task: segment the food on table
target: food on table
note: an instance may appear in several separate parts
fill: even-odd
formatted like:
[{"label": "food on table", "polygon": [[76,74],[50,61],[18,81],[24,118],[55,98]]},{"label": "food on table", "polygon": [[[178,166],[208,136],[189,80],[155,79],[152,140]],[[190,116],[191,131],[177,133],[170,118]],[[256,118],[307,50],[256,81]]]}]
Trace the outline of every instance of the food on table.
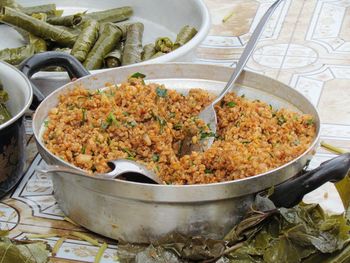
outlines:
[{"label": "food on table", "polygon": [[61,13],[57,10],[56,9],[56,5],[54,4],[46,4],[44,5],[35,6],[29,7],[22,7],[18,8],[19,10],[28,15],[31,15],[40,13],[44,13],[49,16],[55,16],[58,14],[60,15]]},{"label": "food on table", "polygon": [[197,30],[194,28],[188,25],[187,25],[183,27],[177,36],[176,40],[174,44],[174,48],[178,48],[182,46],[192,39],[197,33]]},{"label": "food on table", "polygon": [[15,2],[17,1],[11,0],[0,0],[0,8],[7,7],[9,7],[17,9],[21,8],[21,6],[20,5]]},{"label": "food on table", "polygon": [[80,13],[79,13],[72,15],[68,16],[56,17],[52,17],[47,20],[48,23],[54,25],[58,25],[70,27],[75,26],[81,23],[83,19],[84,14]]},{"label": "food on table", "polygon": [[24,13],[28,15],[30,15],[38,13],[44,13],[48,15],[52,15],[54,16],[61,15],[61,12],[58,10],[56,10],[56,5],[54,4],[46,4],[35,6],[28,7],[24,7],[20,5],[15,1],[11,0],[0,0],[0,8],[7,7],[13,8],[19,10]]},{"label": "food on table", "polygon": [[[34,53],[37,53],[54,50],[58,47],[72,49],[71,54],[90,69],[97,69],[117,67],[137,63],[164,55],[183,45],[194,37],[198,30],[190,26],[186,26],[182,28],[174,43],[170,38],[161,36],[152,43],[146,44],[142,47],[144,35],[144,25],[139,22],[119,22],[129,19],[133,14],[133,7],[127,6],[95,12],[91,12],[87,11],[66,16],[62,16],[62,11],[56,9],[56,4],[50,4],[28,7],[24,7],[18,4],[14,1],[6,0],[0,0],[0,21],[15,28],[23,37],[27,44],[27,48],[34,45]],[[121,38],[117,41],[110,41],[107,47],[99,48],[97,53],[96,41],[106,34],[103,30],[106,23],[111,23],[121,31]],[[21,57],[21,60],[8,60],[6,61],[14,65],[19,64],[22,60],[34,54],[28,52],[26,57]],[[117,45],[126,46],[122,50]],[[10,51],[6,48],[5,53]],[[114,43],[113,48],[109,47]],[[22,50],[28,50],[23,47]],[[106,50],[110,51],[106,54]]]},{"label": "food on table", "polygon": [[131,244],[120,244],[117,251],[118,259],[122,262],[154,262],[155,257],[159,262],[171,262],[175,263],[194,262],[261,263],[343,263],[350,262],[350,232],[349,210],[340,215],[330,215],[317,204],[306,204],[302,203],[292,208],[276,208],[268,198],[258,196],[254,204],[244,217],[230,232],[224,239],[212,239],[201,235],[191,236],[175,233],[169,233],[149,245]]},{"label": "food on table", "polygon": [[124,51],[122,59],[122,65],[128,65],[141,62],[142,60],[141,56],[143,51],[142,46],[142,40],[144,28],[144,25],[141,23],[135,23],[128,26],[126,35],[126,39],[124,47]]},{"label": "food on table", "polygon": [[[45,40],[41,38],[36,36],[33,34],[29,34],[29,43],[34,46],[34,52],[37,53],[43,52],[47,51],[47,44]],[[46,21],[47,19],[47,14],[43,13],[37,13],[32,15],[32,17],[42,21]]]},{"label": "food on table", "polygon": [[76,40],[76,36],[67,31],[49,24],[43,21],[36,19],[21,12],[11,8],[6,7],[1,10],[0,16],[0,20],[10,25],[18,27],[31,33],[46,40],[55,42],[58,44],[69,47],[73,46]]},{"label": "food on table", "polygon": [[101,11],[89,13],[79,13],[72,15],[60,17],[55,17],[48,19],[48,23],[49,23],[53,25],[59,25],[72,26],[77,25],[81,22],[86,19],[90,19],[95,20],[101,23],[112,22],[118,22],[126,20],[132,16],[133,12],[132,8],[128,6],[125,7],[117,8]]},{"label": "food on table", "polygon": [[10,119],[11,117],[11,116],[5,105],[5,104],[8,100],[9,99],[8,94],[4,89],[2,84],[0,81],[0,125],[4,123]]},{"label": "food on table", "polygon": [[8,48],[0,51],[0,60],[4,61],[11,64],[16,65],[20,63],[27,58],[33,55],[35,50],[35,47],[32,45],[28,45],[26,46],[25,46],[17,48]]},{"label": "food on table", "polygon": [[86,68],[90,70],[97,69],[101,68],[103,64],[105,56],[109,54],[117,45],[120,41],[122,37],[122,33],[120,29],[111,23],[107,23],[103,25],[103,28],[99,37],[91,51],[89,53],[84,63],[83,64]]},{"label": "food on table", "polygon": [[165,55],[166,54],[160,51],[156,53],[151,57],[152,59],[155,58]]},{"label": "food on table", "polygon": [[82,26],[82,31],[74,45],[71,54],[75,57],[81,62],[85,61],[89,53],[94,46],[99,36],[99,29],[100,25],[97,21],[93,20],[86,20]]},{"label": "food on table", "polygon": [[107,68],[113,68],[121,66],[122,50],[121,46],[120,48],[118,48],[109,53],[107,56],[105,56],[104,62]]},{"label": "food on table", "polygon": [[[61,96],[58,106],[50,111],[46,128],[43,137],[43,142],[50,151],[64,160],[90,172],[102,173],[109,171],[107,161],[122,158],[128,158],[142,163],[156,172],[166,184],[188,184],[211,183],[240,179],[266,172],[287,163],[306,151],[314,139],[316,132],[316,128],[312,116],[297,113],[284,109],[277,110],[265,103],[257,100],[251,101],[234,93],[229,93],[216,108],[218,119],[218,129],[216,135],[196,116],[214,97],[202,89],[194,89],[186,96],[157,84],[144,84],[141,74],[137,74],[119,86],[110,86],[104,90],[90,91],[80,87]],[[197,152],[179,158],[178,154],[183,140],[190,132],[193,144],[208,137],[216,137],[212,147],[203,153]]]},{"label": "food on table", "polygon": [[156,46],[152,43],[145,45],[143,49],[142,56],[142,60],[145,61],[151,59],[155,54],[156,52],[155,47]]},{"label": "food on table", "polygon": [[158,38],[155,43],[155,50],[158,52],[168,53],[172,51],[173,49],[174,44],[173,43],[168,37],[160,37],[162,38]]},{"label": "food on table", "polygon": [[87,18],[96,20],[100,22],[100,23],[113,22],[113,23],[122,21],[126,20],[132,16],[133,14],[133,10],[130,6],[126,6],[124,7],[116,8],[107,10],[89,13],[85,14]]}]

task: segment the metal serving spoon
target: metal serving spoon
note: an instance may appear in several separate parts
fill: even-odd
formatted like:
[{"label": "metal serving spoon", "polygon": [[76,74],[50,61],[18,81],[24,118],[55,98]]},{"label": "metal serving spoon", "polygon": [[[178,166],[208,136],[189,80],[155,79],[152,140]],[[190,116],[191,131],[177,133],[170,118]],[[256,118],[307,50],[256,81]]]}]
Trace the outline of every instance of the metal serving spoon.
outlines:
[{"label": "metal serving spoon", "polygon": [[[236,66],[235,70],[230,79],[223,90],[213,102],[202,111],[200,113],[198,117],[206,123],[213,133],[216,133],[217,127],[217,117],[216,112],[214,106],[223,99],[226,94],[230,91],[243,70],[255,47],[259,39],[268,20],[272,14],[278,6],[283,0],[276,0],[270,7],[266,12],[255,29],[240,58]],[[188,154],[194,151],[204,151],[210,147],[214,141],[214,137],[209,137],[205,139],[199,141],[198,145],[193,143],[191,136],[186,136],[182,143],[181,152],[180,150],[179,157]]]},{"label": "metal serving spoon", "polygon": [[[115,178],[123,179],[127,181],[139,182],[140,183],[159,184],[163,184],[159,177],[152,171],[147,168],[143,165],[130,160],[122,159],[111,161],[107,163],[112,170],[112,171],[108,173],[102,174],[94,174],[93,176],[97,178],[104,179],[117,179]],[[75,169],[61,166],[50,166],[50,165],[44,168],[37,168],[36,171],[40,173],[50,173],[59,172],[85,176],[89,174]]]}]

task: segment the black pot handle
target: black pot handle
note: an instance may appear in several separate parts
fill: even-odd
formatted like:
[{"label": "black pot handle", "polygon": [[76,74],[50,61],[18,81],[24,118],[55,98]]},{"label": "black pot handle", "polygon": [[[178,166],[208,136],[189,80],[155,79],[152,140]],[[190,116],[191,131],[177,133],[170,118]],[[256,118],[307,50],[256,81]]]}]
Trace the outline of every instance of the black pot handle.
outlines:
[{"label": "black pot handle", "polygon": [[[38,72],[42,69],[48,67],[55,66],[64,68],[68,73],[71,79],[76,78],[80,78],[86,76],[90,74],[76,58],[66,53],[60,52],[51,51],[51,52],[38,53],[29,58],[24,61],[19,65],[19,69],[30,79],[34,74]],[[32,83],[34,94],[33,102],[31,108],[34,109],[43,101],[45,97],[41,91]]]},{"label": "black pot handle", "polygon": [[316,189],[322,185],[327,182],[337,182],[345,178],[345,176],[349,173],[350,169],[350,153],[346,153],[327,161],[323,163],[317,168],[306,173],[296,178],[287,181],[275,187],[274,191],[270,198],[274,203],[278,207],[284,207],[289,208],[294,206],[298,204],[306,194]]}]

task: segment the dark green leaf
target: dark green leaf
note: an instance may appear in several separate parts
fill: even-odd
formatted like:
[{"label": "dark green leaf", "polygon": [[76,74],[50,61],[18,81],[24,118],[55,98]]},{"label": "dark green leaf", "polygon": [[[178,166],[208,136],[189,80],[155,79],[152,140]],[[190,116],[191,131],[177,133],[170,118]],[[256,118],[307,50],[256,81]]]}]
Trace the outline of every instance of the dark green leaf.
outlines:
[{"label": "dark green leaf", "polygon": [[175,130],[181,130],[183,126],[181,123],[177,123],[179,124],[176,124],[173,126]]},{"label": "dark green leaf", "polygon": [[85,123],[87,120],[87,110],[86,109],[82,109],[82,123]]},{"label": "dark green leaf", "polygon": [[225,249],[225,242],[220,240],[216,240],[203,237],[196,236],[192,237],[186,236],[176,233],[172,233],[162,238],[153,245],[160,246],[166,249],[173,252],[181,258],[189,260],[197,261],[202,260],[220,258]]},{"label": "dark green leaf", "polygon": [[293,263],[299,263],[303,257],[302,258],[302,254],[306,252],[304,252],[305,248],[298,245],[294,243],[288,239],[284,237],[283,237],[276,239],[272,240],[269,247],[265,252],[263,257],[265,262],[268,263],[284,262]]},{"label": "dark green leaf", "polygon": [[131,127],[132,127],[132,128],[137,126],[137,122],[135,121],[129,121],[131,122],[127,122],[127,125]]},{"label": "dark green leaf", "polygon": [[205,169],[205,173],[208,174],[212,174],[213,172],[213,170],[209,169]]},{"label": "dark green leaf", "polygon": [[155,247],[151,244],[147,249],[138,253],[135,258],[135,263],[182,263],[186,261],[181,260],[177,255],[166,249],[160,246],[159,247]]},{"label": "dark green leaf", "polygon": [[314,120],[312,119],[310,119],[306,121],[306,124],[309,126],[314,124]]},{"label": "dark green leaf", "polygon": [[123,151],[128,154],[128,155],[129,158],[133,158],[137,155],[129,149],[127,148],[122,148],[122,152]]},{"label": "dark green leaf", "polygon": [[48,262],[49,258],[49,254],[48,245],[42,242],[30,242],[26,244],[25,243],[21,244],[21,242],[12,241],[8,239],[3,238],[0,243],[0,254],[1,262],[6,263],[6,262],[27,263],[44,263]]},{"label": "dark green leaf", "polygon": [[227,107],[232,108],[238,105],[236,104],[238,103],[236,103],[232,101],[227,103]]},{"label": "dark green leaf", "polygon": [[287,122],[286,121],[286,120],[284,116],[282,115],[277,117],[277,121],[278,125],[282,125]]},{"label": "dark green leaf", "polygon": [[167,91],[168,93],[167,89],[161,88],[162,87],[157,87],[156,89],[156,93],[158,97],[159,97],[165,98],[167,95]]},{"label": "dark green leaf", "polygon": [[207,132],[201,131],[200,134],[200,140],[203,140],[210,137],[216,137],[216,134],[213,132]]},{"label": "dark green leaf", "polygon": [[113,125],[119,126],[119,122],[118,121],[115,117],[113,113],[111,112],[108,116],[106,120],[107,124],[110,125],[115,124]]},{"label": "dark green leaf", "polygon": [[159,158],[159,154],[153,154],[152,157],[152,161],[154,162],[158,162],[160,157]]},{"label": "dark green leaf", "polygon": [[142,79],[146,78],[146,75],[143,74],[139,72],[137,72],[133,74],[129,77],[132,78],[137,78]]}]

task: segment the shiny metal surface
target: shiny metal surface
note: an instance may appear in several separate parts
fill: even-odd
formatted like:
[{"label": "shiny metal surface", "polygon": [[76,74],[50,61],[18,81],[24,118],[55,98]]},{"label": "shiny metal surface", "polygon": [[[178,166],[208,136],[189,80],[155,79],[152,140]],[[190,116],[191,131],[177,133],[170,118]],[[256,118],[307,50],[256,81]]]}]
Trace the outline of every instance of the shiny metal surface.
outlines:
[{"label": "shiny metal surface", "polygon": [[0,125],[0,130],[1,130],[9,126],[15,122],[23,116],[25,112],[29,107],[32,101],[33,93],[30,81],[25,77],[23,73],[16,68],[4,62],[0,61],[0,79],[5,89],[9,95],[9,100],[6,105],[12,116],[10,120],[5,123]]},{"label": "shiny metal surface", "polygon": [[[272,4],[261,19],[254,31],[245,48],[242,53],[242,54],[230,79],[222,91],[213,102],[200,112],[199,118],[203,120],[210,128],[212,132],[216,133],[217,123],[217,117],[215,109],[215,105],[221,101],[227,93],[231,90],[239,76],[243,70],[251,55],[264,29],[266,24],[270,17],[278,6],[283,0],[277,0]],[[189,135],[184,140],[181,155],[182,156],[189,154],[194,151],[204,151],[210,148],[214,141],[214,137],[208,137],[207,139],[199,141],[198,145],[192,143]]]},{"label": "shiny metal surface", "polygon": [[32,89],[29,80],[19,71],[14,67],[3,62],[0,62],[0,79],[5,89],[9,95],[9,100],[5,103],[13,118],[0,125],[0,196],[1,198],[7,194],[19,181],[23,174],[26,158],[26,153],[25,146],[26,142],[25,137],[26,137],[24,121],[24,114],[31,104],[32,98]]},{"label": "shiny metal surface", "polygon": [[[94,174],[94,178],[95,177],[102,179],[116,179],[121,177],[125,180],[135,182],[150,183],[159,184],[163,184],[159,177],[152,171],[146,168],[145,166],[134,161],[123,159],[119,159],[108,162],[108,164],[112,170],[108,173],[102,174]],[[42,169],[37,168],[37,172],[42,173],[68,173],[72,175],[80,175],[85,176],[89,175],[87,172],[67,167],[56,165],[52,165],[46,167]]]},{"label": "shiny metal surface", "polygon": [[[256,193],[287,180],[297,174],[305,165],[315,152],[319,138],[320,128],[320,122],[318,114],[315,108],[305,97],[295,90],[280,82],[255,73],[244,71],[240,76],[233,91],[240,95],[244,94],[249,99],[259,99],[270,104],[275,108],[285,107],[300,112],[311,114],[314,118],[317,128],[317,135],[307,151],[294,160],[272,171],[252,177],[235,181],[205,185],[172,186],[168,185],[153,185],[123,181],[116,179],[112,181],[82,175],[74,176],[64,173],[55,173],[53,177],[55,196],[64,213],[76,222],[93,231],[112,238],[132,242],[149,242],[168,232],[177,231],[189,234],[199,233],[213,237],[222,237],[241,217],[251,204]],[[82,85],[87,88],[94,89],[103,88],[106,83],[121,83],[129,76],[136,72],[144,73],[147,77],[146,81],[160,83],[185,94],[192,88],[200,87],[216,94],[220,93],[232,74],[233,69],[228,67],[209,65],[178,63],[170,63],[128,67],[117,69],[82,78],[63,87],[52,94],[39,106],[33,119],[33,128],[39,151],[46,162],[52,165],[61,165],[73,168],[73,166],[52,155],[45,147],[40,138],[40,130],[47,116],[49,109],[56,106],[59,95],[76,86]]]}]

